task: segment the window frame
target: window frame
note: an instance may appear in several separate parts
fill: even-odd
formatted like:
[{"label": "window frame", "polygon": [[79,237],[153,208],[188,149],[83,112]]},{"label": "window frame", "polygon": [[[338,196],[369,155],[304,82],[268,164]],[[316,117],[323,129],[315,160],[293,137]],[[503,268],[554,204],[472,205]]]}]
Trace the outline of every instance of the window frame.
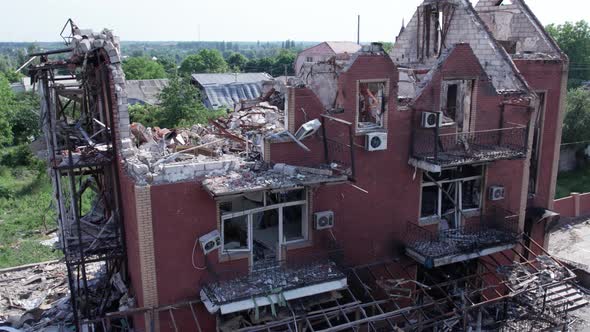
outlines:
[{"label": "window frame", "polygon": [[[354,122],[356,135],[363,135],[367,133],[376,132],[382,132],[387,129],[388,115],[388,111],[390,100],[390,82],[389,78],[379,78],[375,79],[365,79],[356,81],[356,107],[355,105],[356,112]],[[360,105],[360,85],[366,83],[368,84],[373,83],[384,83],[383,97],[382,104],[383,104],[382,125],[378,127],[367,129],[363,129],[359,127]]]},{"label": "window frame", "polygon": [[[482,210],[483,201],[484,185],[485,169],[482,165],[482,174],[480,175],[473,176],[462,178],[443,180],[436,182],[426,182],[422,181],[420,188],[419,220],[422,223],[426,223],[433,220],[440,220],[442,217],[442,201],[443,195],[441,186],[446,183],[456,183],[458,188],[459,205],[459,209],[463,214],[468,213],[478,212]],[[463,210],[463,202],[462,198],[463,190],[463,182],[475,181],[473,180],[480,180],[480,188],[479,207]],[[422,216],[422,210],[423,188],[435,186],[437,187],[437,210],[436,214],[427,216]]]},{"label": "window frame", "polygon": [[[288,246],[305,242],[309,240],[309,211],[308,192],[307,188],[295,188],[287,190],[281,190],[265,191],[263,197],[263,202],[264,206],[252,209],[227,213],[223,213],[219,206],[221,245],[220,252],[223,254],[250,253],[253,248],[253,215],[257,213],[273,210],[277,210],[279,218],[278,229],[279,244]],[[225,249],[225,221],[231,219],[242,216],[247,216],[248,238],[248,249]],[[283,208],[292,206],[302,206],[302,216],[301,220],[303,237],[295,240],[287,241],[284,234],[283,228]],[[296,190],[303,190],[303,200],[294,201],[275,204],[267,205],[267,193],[290,191]]]}]

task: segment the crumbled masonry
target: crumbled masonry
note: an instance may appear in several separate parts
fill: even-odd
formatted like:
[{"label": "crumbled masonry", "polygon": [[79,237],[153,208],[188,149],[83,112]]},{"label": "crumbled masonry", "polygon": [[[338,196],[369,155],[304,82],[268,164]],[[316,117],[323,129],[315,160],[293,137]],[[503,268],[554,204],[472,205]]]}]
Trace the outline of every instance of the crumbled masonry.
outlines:
[{"label": "crumbled masonry", "polygon": [[[6,272],[0,273],[0,320],[21,331],[25,332],[39,331],[43,329],[70,329],[74,323],[70,296],[68,288],[66,266],[61,261],[36,264],[22,268],[10,269]],[[105,264],[95,263],[86,270],[89,275],[89,286],[92,292],[89,300],[94,301],[100,298],[102,289],[112,287],[115,291],[109,301],[123,310],[134,306],[134,300],[128,296],[126,287],[122,282],[119,275],[115,275],[110,281],[106,279]]]}]

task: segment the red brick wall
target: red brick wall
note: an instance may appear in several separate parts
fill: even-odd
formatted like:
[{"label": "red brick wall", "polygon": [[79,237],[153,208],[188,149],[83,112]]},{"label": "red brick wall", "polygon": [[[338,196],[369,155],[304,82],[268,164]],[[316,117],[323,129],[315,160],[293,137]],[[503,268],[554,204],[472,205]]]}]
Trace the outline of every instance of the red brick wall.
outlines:
[{"label": "red brick wall", "polygon": [[553,198],[550,194],[552,185],[554,186],[552,174],[555,171],[553,167],[555,158],[559,159],[559,149],[555,150],[555,144],[561,143],[561,136],[559,128],[562,124],[560,120],[560,102],[562,79],[562,62],[516,60],[515,62],[519,70],[526,79],[533,90],[537,92],[545,92],[546,100],[545,113],[543,122],[542,139],[540,149],[540,160],[538,178],[538,189],[536,195],[529,202],[529,206],[550,208]]},{"label": "red brick wall", "polygon": [[560,214],[561,216],[566,217],[575,217],[575,213],[574,198],[573,196],[568,196],[568,197],[557,199],[554,202],[554,211]]},{"label": "red brick wall", "polygon": [[[388,108],[388,151],[370,152],[359,146],[364,146],[364,136],[355,136],[355,157],[357,186],[368,192],[368,194],[347,184],[318,187],[315,191],[313,202],[313,212],[332,210],[335,214],[336,225],[333,231],[338,243],[344,247],[344,254],[347,260],[354,264],[364,263],[395,255],[406,227],[406,220],[416,220],[418,215],[419,181],[412,179],[413,169],[408,166],[408,159],[410,135],[409,121],[411,112],[398,112],[396,104],[398,72],[389,58],[378,56],[360,56],[348,71],[339,78],[344,113],[335,115],[335,117],[354,123],[357,105],[357,81],[369,79],[389,79],[390,86]],[[272,144],[271,149],[271,162],[284,162],[297,165],[323,162],[324,158],[322,141],[316,137],[303,142],[312,149],[312,153],[305,152],[294,143]],[[313,92],[307,89],[296,89],[295,109],[305,108],[309,120],[319,117],[324,110]],[[347,127],[335,122],[327,121],[326,128],[329,137],[349,144]],[[329,238],[327,231],[314,231],[314,241]],[[296,112],[296,128],[304,121],[302,115]],[[402,197],[413,204],[399,204]]]},{"label": "red brick wall", "polygon": [[[217,217],[216,204],[209,194],[203,190],[199,181],[182,183],[159,185],[151,187],[152,213],[158,294],[160,305],[172,304],[186,300],[199,298],[200,283],[205,282],[210,275],[210,271],[194,269],[191,260],[193,247],[197,238],[217,228]],[[173,311],[180,331],[195,330],[189,307]],[[215,318],[206,311],[203,305],[197,306],[199,321],[204,331],[215,330]],[[160,321],[161,331],[169,331],[173,330],[169,314],[165,312],[160,315]],[[211,268],[217,271],[223,270],[218,261],[217,251],[206,256]],[[197,267],[205,267],[205,258],[200,247],[196,247],[194,259]]]}]

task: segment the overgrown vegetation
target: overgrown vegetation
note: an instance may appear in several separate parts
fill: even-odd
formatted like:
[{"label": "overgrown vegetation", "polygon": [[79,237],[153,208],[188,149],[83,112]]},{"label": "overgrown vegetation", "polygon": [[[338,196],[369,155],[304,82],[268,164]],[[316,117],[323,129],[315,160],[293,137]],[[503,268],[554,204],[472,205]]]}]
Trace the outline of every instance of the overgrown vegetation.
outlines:
[{"label": "overgrown vegetation", "polygon": [[52,189],[45,171],[44,163],[31,154],[28,144],[39,135],[39,101],[37,95],[28,93],[13,94],[5,75],[0,72],[0,268],[36,262],[60,257],[60,253],[53,250],[50,246],[42,245],[39,240],[46,238],[46,233],[56,227],[54,211],[50,207]]},{"label": "overgrown vegetation", "polygon": [[574,171],[568,172],[563,172],[558,175],[555,198],[561,198],[569,196],[573,192],[577,192],[581,193],[588,192],[590,187],[590,167],[586,167]]},{"label": "overgrown vegetation", "polygon": [[570,61],[568,86],[573,89],[580,86],[582,82],[590,80],[590,73],[589,69],[590,63],[590,25],[584,20],[575,23],[569,22],[558,25],[551,25],[547,26],[547,31],[556,41],[560,47],[568,56]]},{"label": "overgrown vegetation", "polygon": [[[49,246],[41,244],[40,240],[48,238],[47,233],[56,228],[55,209],[51,206],[52,200],[51,196],[52,190],[51,185],[45,170],[45,164],[29,154],[25,157],[19,157],[19,161],[27,161],[28,163],[15,166],[0,165],[0,268],[14,266],[58,258],[62,256],[61,252]],[[17,164],[15,160],[6,157],[14,150],[20,150],[19,155],[29,151],[20,147],[6,148],[2,154],[2,163],[10,159],[12,164]]]},{"label": "overgrown vegetation", "polygon": [[[590,142],[590,90],[579,88],[568,91],[566,112],[563,125],[563,133],[562,142],[565,144],[570,144],[580,142]],[[588,145],[586,143],[582,146]]]},{"label": "overgrown vegetation", "polygon": [[198,91],[195,86],[190,83],[188,78],[184,77],[175,76],[170,79],[168,84],[162,91],[160,98],[160,104],[155,106],[151,105],[134,105],[129,107],[130,118],[131,122],[138,122],[148,127],[155,127],[155,126],[168,128],[181,127],[189,127],[192,125],[200,123],[206,123],[211,119],[221,116],[226,113],[223,111],[213,111],[206,109],[200,100]]}]

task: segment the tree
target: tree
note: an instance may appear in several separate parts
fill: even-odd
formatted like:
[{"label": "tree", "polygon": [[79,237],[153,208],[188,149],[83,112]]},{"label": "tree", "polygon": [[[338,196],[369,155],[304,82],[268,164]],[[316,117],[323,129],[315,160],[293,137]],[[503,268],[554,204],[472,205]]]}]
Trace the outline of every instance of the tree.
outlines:
[{"label": "tree", "polygon": [[570,61],[569,76],[569,80],[568,84],[570,88],[579,87],[583,81],[590,80],[590,28],[589,23],[583,20],[576,23],[567,22],[561,25],[551,25],[547,26],[547,31],[556,41],[560,47],[568,56]]},{"label": "tree", "polygon": [[273,73],[271,75],[277,76],[284,75],[294,75],[294,63],[296,56],[294,52],[286,50],[282,50],[275,58],[272,65],[269,73]]},{"label": "tree", "polygon": [[166,78],[166,72],[163,66],[158,62],[150,59],[146,57],[130,57],[123,62],[123,68],[126,78],[130,80],[149,79],[159,79]]},{"label": "tree", "polygon": [[11,83],[15,83],[20,81],[20,80],[24,75],[14,72],[17,70],[16,69],[11,61],[8,57],[4,55],[0,55],[0,73],[4,74],[4,75],[8,80]]},{"label": "tree", "polygon": [[562,142],[569,143],[582,142],[590,140],[590,91],[580,88],[576,89],[570,90],[567,96],[567,105],[563,128],[563,135]]},{"label": "tree", "polygon": [[12,106],[14,96],[11,89],[8,81],[1,72],[0,75],[0,146],[5,146],[11,144],[13,139],[11,127],[9,122],[10,110]]},{"label": "tree", "polygon": [[40,110],[40,102],[38,94],[31,92],[23,92],[15,95],[13,105],[9,114],[9,123],[10,123],[13,136],[13,144],[28,144],[31,138],[39,137],[41,132],[40,127],[40,118],[39,114]]},{"label": "tree", "polygon": [[210,111],[203,106],[199,99],[199,91],[190,82],[188,78],[183,78],[176,76],[170,79],[169,83],[162,91],[160,96],[161,104],[161,112],[158,116],[160,126],[166,127],[189,126],[198,123],[206,123],[210,118],[217,117],[221,114]]},{"label": "tree", "polygon": [[160,126],[160,120],[162,116],[162,109],[158,106],[148,105],[137,104],[131,105],[128,108],[131,123],[136,122],[140,123],[145,126],[148,127]]},{"label": "tree", "polygon": [[196,54],[188,56],[181,64],[179,71],[183,76],[188,76],[194,73],[220,73],[228,71],[228,66],[220,52],[214,49],[203,49]]},{"label": "tree", "polygon": [[172,77],[172,76],[176,75],[177,69],[177,65],[174,59],[168,56],[161,56],[160,58],[159,56],[157,62],[163,67],[168,77]]},{"label": "tree", "polygon": [[231,70],[239,72],[243,71],[243,70],[248,62],[248,59],[243,55],[239,53],[233,53],[227,58],[227,63]]}]

